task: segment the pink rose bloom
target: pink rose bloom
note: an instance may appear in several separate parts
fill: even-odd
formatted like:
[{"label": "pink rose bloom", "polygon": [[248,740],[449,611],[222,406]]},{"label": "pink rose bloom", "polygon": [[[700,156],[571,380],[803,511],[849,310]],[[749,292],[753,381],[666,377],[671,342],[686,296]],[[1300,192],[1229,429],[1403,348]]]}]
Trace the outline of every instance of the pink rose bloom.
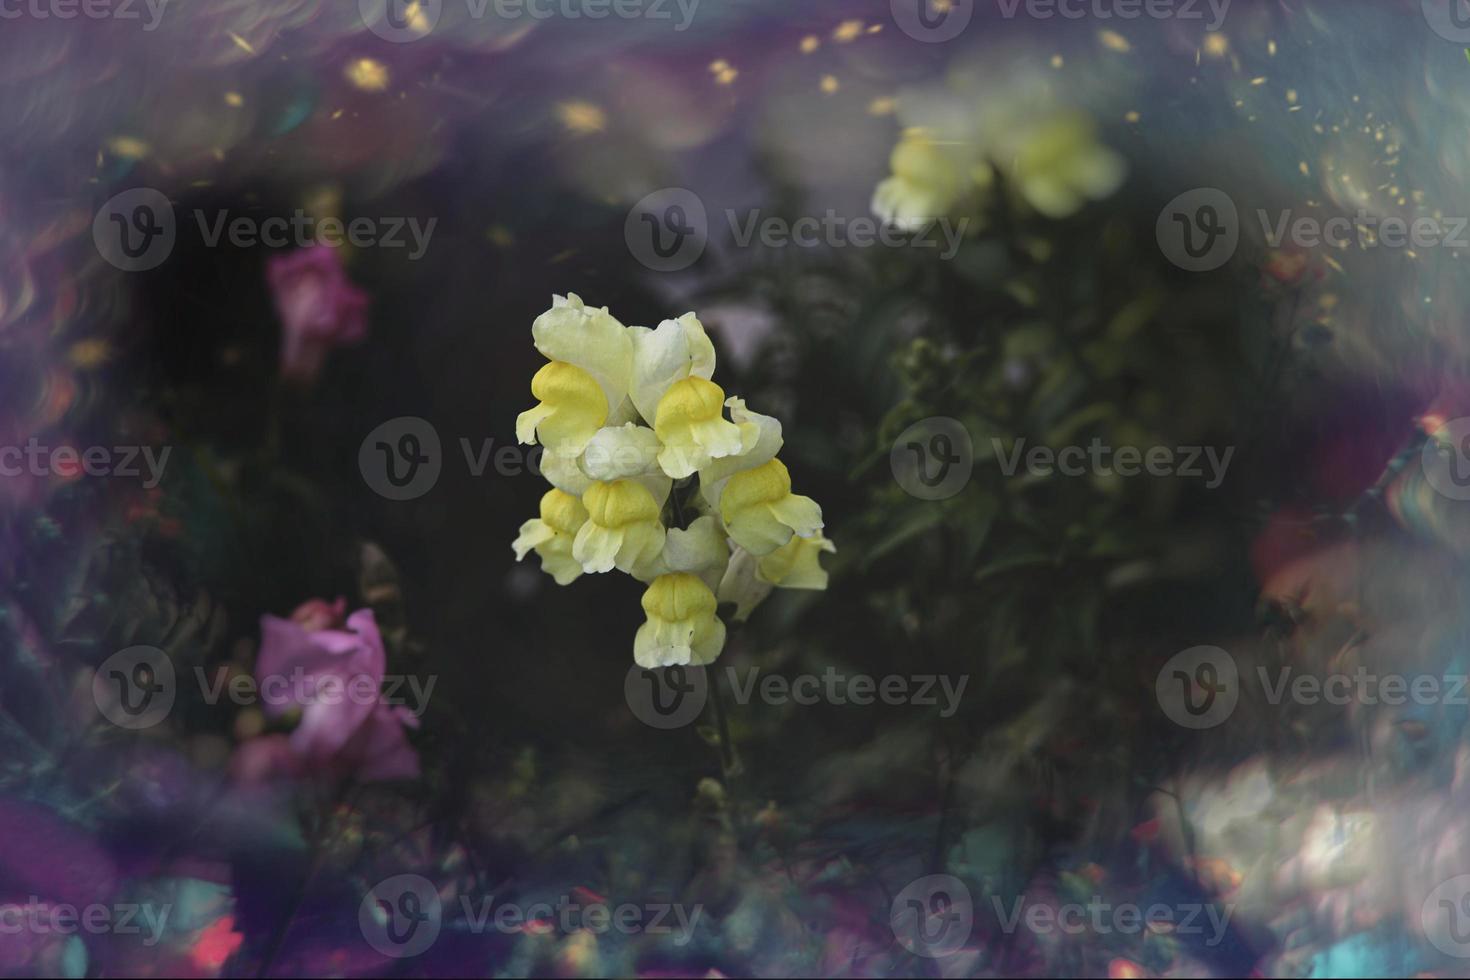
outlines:
[{"label": "pink rose bloom", "polygon": [[358,610],[347,617],[344,628],[311,628],[316,622],[333,622],[338,608],[319,600],[299,607],[292,621],[272,616],[262,617],[262,641],[255,671],[267,716],[276,718],[297,707],[302,718],[287,740],[290,758],[283,757],[283,745],[263,737],[240,759],[242,775],[258,777],[263,769],[285,772],[332,772],[366,781],[415,778],[419,775],[419,758],[404,734],[404,726],[417,727],[418,720],[408,708],[385,705],[379,697],[387,660],[372,610]]},{"label": "pink rose bloom", "polygon": [[318,375],[328,352],[337,347],[355,344],[366,338],[368,296],[348,279],[336,248],[322,245],[312,245],[268,260],[266,275],[282,325],[281,372],[289,380],[311,384]]}]

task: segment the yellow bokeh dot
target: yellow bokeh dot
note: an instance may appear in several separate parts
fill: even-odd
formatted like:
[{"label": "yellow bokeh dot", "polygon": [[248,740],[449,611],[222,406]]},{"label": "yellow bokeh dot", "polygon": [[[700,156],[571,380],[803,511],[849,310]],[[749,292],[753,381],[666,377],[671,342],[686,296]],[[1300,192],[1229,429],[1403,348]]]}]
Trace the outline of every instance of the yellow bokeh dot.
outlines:
[{"label": "yellow bokeh dot", "polygon": [[388,87],[390,80],[388,68],[381,62],[369,57],[360,57],[349,62],[343,72],[350,84],[361,90],[374,92],[383,91]]},{"label": "yellow bokeh dot", "polygon": [[602,132],[606,127],[606,116],[604,110],[593,103],[581,100],[572,100],[560,103],[556,107],[557,117],[567,131],[581,135]]}]

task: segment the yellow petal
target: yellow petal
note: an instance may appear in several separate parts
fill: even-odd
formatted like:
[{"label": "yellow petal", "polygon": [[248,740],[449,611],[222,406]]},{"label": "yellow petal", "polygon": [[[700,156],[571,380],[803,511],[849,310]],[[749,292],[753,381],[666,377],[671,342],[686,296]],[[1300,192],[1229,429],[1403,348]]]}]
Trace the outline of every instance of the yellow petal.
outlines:
[{"label": "yellow petal", "polygon": [[521,414],[517,421],[517,435],[522,443],[534,443],[538,440],[551,451],[560,454],[578,454],[606,422],[608,411],[606,399],[596,380],[582,369],[565,362],[551,361],[538,370],[532,381],[532,393],[542,403],[535,408]]},{"label": "yellow petal", "polygon": [[742,443],[740,427],[722,417],[724,393],[719,385],[700,377],[690,376],[671,385],[658,404],[653,428],[663,447],[658,458],[661,468],[671,478],[680,479],[691,475],[715,459],[739,453]]},{"label": "yellow petal", "polygon": [[785,588],[822,590],[828,588],[828,573],[820,565],[819,556],[824,552],[835,552],[836,548],[832,542],[818,534],[811,537],[794,537],[785,545],[758,561],[758,577],[765,582]]}]

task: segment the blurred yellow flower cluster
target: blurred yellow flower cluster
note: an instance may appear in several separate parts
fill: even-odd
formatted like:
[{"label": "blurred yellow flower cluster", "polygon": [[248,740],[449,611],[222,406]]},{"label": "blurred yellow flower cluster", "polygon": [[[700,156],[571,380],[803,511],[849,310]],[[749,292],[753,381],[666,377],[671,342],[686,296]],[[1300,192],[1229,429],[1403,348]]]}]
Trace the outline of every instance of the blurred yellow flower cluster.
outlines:
[{"label": "blurred yellow flower cluster", "polygon": [[973,209],[989,196],[999,181],[1034,211],[1053,219],[1069,217],[1089,201],[1100,200],[1115,192],[1127,174],[1123,157],[1099,141],[1091,117],[1056,98],[1049,79],[1035,76],[1034,70],[1020,69],[1007,78],[998,77],[996,68],[979,75],[957,68],[946,86],[907,92],[899,100],[899,120],[905,126],[890,158],[891,175],[876,186],[871,207],[877,216],[901,229],[919,230],[933,221]]},{"label": "blurred yellow flower cluster", "polygon": [[535,550],[545,571],[563,586],[580,576],[619,569],[646,584],[642,604],[647,620],[634,639],[635,662],[647,668],[712,662],[722,650],[727,629],[716,612],[719,603],[734,603],[734,619],[743,620],[774,587],[824,589],[828,581],[818,556],[836,549],[824,536],[821,509],[811,498],[793,493],[790,473],[777,456],[783,444],[781,422],[752,411],[714,382],[715,348],[693,312],[653,328],[623,326],[606,308],[593,308],[571,293],[534,320],[534,345],[548,360],[533,377],[530,388],[538,403],[517,417],[518,441],[544,447],[541,471],[553,487],[542,497],[539,517],[524,522],[513,545],[518,561]]}]

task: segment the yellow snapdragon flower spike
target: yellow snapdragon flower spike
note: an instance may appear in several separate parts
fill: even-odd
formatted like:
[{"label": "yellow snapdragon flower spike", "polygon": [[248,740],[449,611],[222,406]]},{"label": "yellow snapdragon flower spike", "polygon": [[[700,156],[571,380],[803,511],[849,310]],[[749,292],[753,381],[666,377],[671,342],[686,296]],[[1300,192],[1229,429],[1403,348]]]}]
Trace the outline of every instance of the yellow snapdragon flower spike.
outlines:
[{"label": "yellow snapdragon flower spike", "polygon": [[523,444],[542,443],[551,453],[577,455],[608,420],[608,402],[600,385],[589,373],[569,363],[552,360],[538,370],[532,380],[531,389],[539,404],[518,416],[516,424],[517,440]]},{"label": "yellow snapdragon flower spike", "polygon": [[717,601],[711,589],[696,575],[681,572],[663,575],[655,579],[644,593],[641,602],[647,618],[635,636],[634,656],[637,664],[648,669],[677,665],[705,665],[713,662],[722,650],[726,635],[725,626],[716,615]]},{"label": "yellow snapdragon flower spike", "polygon": [[552,576],[558,585],[567,585],[583,573],[582,564],[573,558],[573,545],[575,537],[588,518],[588,512],[577,497],[554,488],[542,496],[540,503],[540,518],[524,522],[513,545],[518,563],[533,548],[541,559],[543,570]]},{"label": "yellow snapdragon flower spike", "polygon": [[[718,609],[732,603],[736,621],[744,620],[776,587],[822,589],[828,581],[819,556],[836,548],[822,536],[823,516],[815,501],[792,493],[789,472],[777,458],[784,444],[780,420],[753,411],[714,381],[717,350],[695,312],[660,321],[656,328],[623,325],[606,307],[592,307],[570,292],[534,319],[531,332],[536,350],[548,360],[531,379],[536,405],[518,416],[515,429],[520,443],[543,446],[538,471],[552,486],[540,500],[539,517],[523,523],[512,545],[518,562],[535,550],[543,570],[564,586],[583,574],[621,570],[645,584],[642,605],[647,618],[635,638],[635,660],[646,668],[711,664],[721,653],[727,634]],[[894,156],[896,180],[908,181],[906,205],[924,220],[940,216],[939,201],[970,193],[963,126],[959,137],[910,137]],[[667,506],[687,526],[666,528],[662,518]],[[944,125],[924,132],[950,132]]]},{"label": "yellow snapdragon flower spike", "polygon": [[724,393],[719,385],[700,377],[692,375],[672,384],[658,403],[653,429],[662,446],[657,458],[664,474],[676,479],[690,476],[716,459],[740,453],[742,448],[741,428],[723,417]]},{"label": "yellow snapdragon flower spike", "polygon": [[793,537],[784,545],[769,554],[758,559],[758,577],[763,581],[779,587],[799,589],[826,590],[828,582],[828,572],[821,567],[819,557],[823,552],[836,553],[835,545],[818,532],[810,537]]},{"label": "yellow snapdragon flower spike", "polygon": [[886,222],[904,230],[919,230],[928,222],[947,215],[967,190],[966,174],[956,159],[923,130],[916,128],[905,133],[892,152],[890,160],[892,175],[877,186],[871,206],[874,213]]},{"label": "yellow snapdragon flower spike", "polygon": [[737,473],[729,479],[720,497],[720,512],[732,540],[755,556],[768,555],[789,542],[792,536],[812,537],[824,526],[820,508],[810,497],[792,494],[789,471],[779,459],[773,459],[763,465]]},{"label": "yellow snapdragon flower spike", "polygon": [[633,479],[622,479],[610,482],[593,482],[581,500],[588,513],[588,520],[579,530],[573,543],[573,556],[587,573],[607,572],[615,567],[630,574],[657,558],[664,547],[666,532],[660,520],[660,505],[648,488]]}]

